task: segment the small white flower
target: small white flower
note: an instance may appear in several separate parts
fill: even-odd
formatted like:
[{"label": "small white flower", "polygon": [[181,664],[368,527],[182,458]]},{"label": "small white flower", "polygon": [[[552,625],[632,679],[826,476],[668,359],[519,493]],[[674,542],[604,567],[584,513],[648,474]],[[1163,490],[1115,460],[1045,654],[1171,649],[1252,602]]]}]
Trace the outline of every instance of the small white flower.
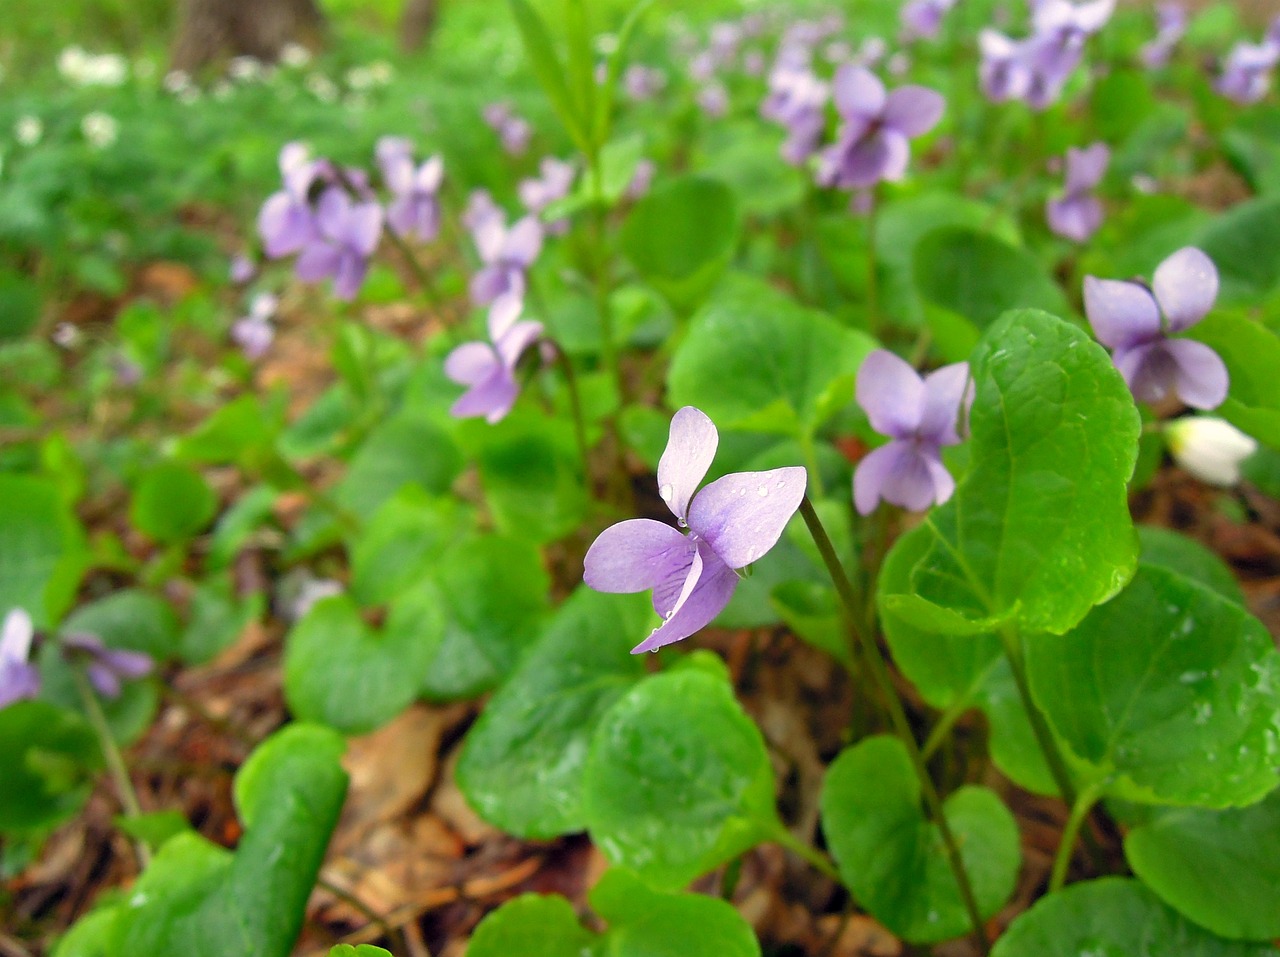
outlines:
[{"label": "small white flower", "polygon": [[293,68],[300,68],[305,66],[311,61],[311,53],[306,47],[295,42],[289,42],[279,52],[279,60],[285,66]]},{"label": "small white flower", "polygon": [[71,349],[78,345],[82,338],[79,328],[70,322],[60,322],[55,327],[51,335],[52,340],[55,344],[64,349]]},{"label": "small white flower", "polygon": [[385,86],[389,84],[393,77],[393,69],[390,63],[384,60],[379,60],[369,64],[367,69],[373,85],[380,86]]},{"label": "small white flower", "polygon": [[163,88],[168,92],[172,94],[177,95],[192,88],[192,83],[190,75],[186,71],[180,70],[174,70],[167,73],[163,79],[162,84]]},{"label": "small white flower", "polygon": [[252,82],[261,79],[265,72],[264,66],[261,61],[251,56],[243,55],[232,58],[228,66],[228,75],[237,82]]},{"label": "small white flower", "polygon": [[1208,416],[1188,416],[1176,419],[1165,426],[1166,443],[1176,463],[1194,477],[1208,484],[1224,487],[1232,486],[1240,481],[1240,464],[1257,450],[1259,444],[1255,440],[1224,420]]},{"label": "small white flower", "polygon": [[81,121],[81,131],[87,141],[94,147],[100,149],[109,147],[115,143],[119,134],[119,122],[111,116],[100,111],[88,113]]},{"label": "small white flower", "polygon": [[319,73],[311,73],[306,77],[304,84],[308,92],[321,102],[332,103],[337,99],[338,93],[336,85],[327,77]]},{"label": "small white flower", "polygon": [[78,82],[84,68],[88,55],[81,47],[72,45],[61,51],[57,60],[57,70],[66,79],[73,82]]},{"label": "small white flower", "polygon": [[212,87],[211,94],[214,99],[221,102],[229,99],[232,95],[234,90],[231,84],[224,80],[220,80]]},{"label": "small white flower", "polygon": [[15,125],[14,131],[15,137],[22,146],[32,146],[38,143],[42,137],[44,128],[41,120],[37,117],[28,115],[20,118]]}]

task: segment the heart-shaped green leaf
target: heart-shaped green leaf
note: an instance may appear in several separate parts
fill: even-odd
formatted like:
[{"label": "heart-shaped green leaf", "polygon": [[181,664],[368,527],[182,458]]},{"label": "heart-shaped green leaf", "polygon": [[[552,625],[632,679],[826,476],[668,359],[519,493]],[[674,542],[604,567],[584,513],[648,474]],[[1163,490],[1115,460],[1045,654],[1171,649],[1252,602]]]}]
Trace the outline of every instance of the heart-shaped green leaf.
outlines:
[{"label": "heart-shaped green leaf", "polygon": [[597,937],[581,926],[573,907],[563,896],[528,893],[510,900],[484,918],[474,931],[466,951],[466,957],[507,957],[517,954],[527,957],[564,957],[594,953]]},{"label": "heart-shaped green leaf", "polygon": [[776,834],[781,826],[775,809],[773,775],[760,730],[742,711],[725,676],[690,667],[646,678],[619,699],[602,717],[591,742],[583,777],[585,818],[593,840],[615,864],[633,869],[654,886],[677,889]]},{"label": "heart-shaped green leaf", "polygon": [[77,812],[90,792],[90,771],[102,763],[97,741],[89,725],[74,712],[40,701],[18,701],[0,710],[0,766],[5,769],[0,778],[0,832],[12,835],[38,831],[56,824]]},{"label": "heart-shaped green leaf", "polygon": [[[842,877],[859,903],[894,933],[912,942],[934,942],[960,936],[972,929],[937,826],[922,815],[920,787],[904,745],[895,738],[876,735],[843,752],[828,770],[821,797],[823,830]],[[980,912],[988,917],[1004,905],[1013,891],[1021,861],[1017,828],[1011,813],[992,790],[966,785],[946,799],[943,810],[958,843]]]},{"label": "heart-shaped green leaf", "polygon": [[1256,802],[1276,787],[1280,746],[1280,655],[1265,627],[1235,603],[1167,569],[1144,565],[1121,595],[1093,610],[1074,630],[1062,636],[1042,635],[1027,643],[1026,664],[1033,695],[1076,764],[1080,779],[1099,794],[1140,802],[1211,807],[1241,806]]},{"label": "heart-shaped green leaf", "polygon": [[0,610],[4,613],[13,608],[23,608],[31,615],[37,627],[47,627],[58,621],[72,602],[87,560],[85,535],[77,520],[61,497],[55,483],[26,476],[0,475]]},{"label": "heart-shaped green leaf", "polygon": [[166,544],[185,542],[203,530],[213,518],[217,508],[217,499],[212,490],[198,472],[177,462],[165,462],[154,467],[145,474],[134,491],[130,509],[130,518],[135,527],[157,541]]},{"label": "heart-shaped green leaf", "polygon": [[1075,884],[1041,899],[1028,911],[1017,917],[991,951],[992,957],[1083,957],[1087,955],[1110,957],[1275,957],[1279,952],[1270,945],[1238,943],[1220,939],[1177,914],[1138,882],[1114,877]]},{"label": "heart-shaped green leaf", "polygon": [[1216,412],[1241,429],[1273,447],[1280,448],[1280,381],[1274,372],[1280,365],[1280,338],[1260,323],[1243,315],[1218,312],[1197,324],[1189,335],[1214,349],[1226,364],[1230,385],[1229,396]]},{"label": "heart-shaped green leaf", "polygon": [[582,587],[563,605],[534,648],[495,695],[468,735],[457,768],[458,782],[471,805],[487,820],[508,832],[525,838],[548,838],[586,828],[582,807],[582,780],[588,745],[602,714],[644,674],[643,660],[628,653],[649,631],[652,612],[646,595],[604,595]]}]

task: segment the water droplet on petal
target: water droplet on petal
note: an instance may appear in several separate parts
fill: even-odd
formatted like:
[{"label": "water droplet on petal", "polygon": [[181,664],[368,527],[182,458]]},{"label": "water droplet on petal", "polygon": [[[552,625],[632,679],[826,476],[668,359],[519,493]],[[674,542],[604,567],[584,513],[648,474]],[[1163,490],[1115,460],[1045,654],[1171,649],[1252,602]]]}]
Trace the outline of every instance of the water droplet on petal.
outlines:
[{"label": "water droplet on petal", "polygon": [[757,494],[761,497],[766,497],[769,493],[769,489],[764,485],[760,485],[757,490]]},{"label": "water droplet on petal", "polygon": [[672,499],[674,494],[673,486],[669,483],[662,485],[659,491],[660,496],[664,501],[669,503]]},{"label": "water droplet on petal", "polygon": [[678,517],[677,520],[679,527],[683,528],[687,528],[688,524],[686,519],[682,517]]},{"label": "water droplet on petal", "polygon": [[781,489],[785,487],[786,483],[784,479],[780,479],[776,482],[775,487],[777,489]]}]

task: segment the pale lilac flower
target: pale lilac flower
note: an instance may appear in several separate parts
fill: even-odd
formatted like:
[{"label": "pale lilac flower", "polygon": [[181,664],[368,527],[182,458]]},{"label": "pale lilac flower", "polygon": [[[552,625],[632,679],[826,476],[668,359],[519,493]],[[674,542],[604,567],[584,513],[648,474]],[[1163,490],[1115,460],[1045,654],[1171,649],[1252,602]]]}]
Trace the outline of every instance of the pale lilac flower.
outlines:
[{"label": "pale lilac flower", "polygon": [[1079,4],[1064,0],[1040,0],[1033,13],[1033,48],[1040,72],[1065,76],[1075,69],[1082,54],[1085,41],[1104,27],[1115,10],[1115,0],[1094,0]]},{"label": "pale lilac flower", "polygon": [[256,361],[266,353],[274,338],[274,327],[271,321],[278,308],[278,298],[270,293],[262,293],[255,296],[251,303],[249,313],[234,323],[230,333],[232,339],[250,361]]},{"label": "pale lilac flower", "polygon": [[1098,340],[1113,349],[1113,361],[1138,400],[1155,403],[1175,394],[1186,405],[1205,410],[1219,406],[1227,396],[1229,381],[1226,366],[1213,349],[1195,340],[1170,337],[1198,323],[1211,309],[1218,293],[1218,273],[1211,259],[1198,248],[1184,247],[1168,257],[1155,269],[1151,289],[1136,282],[1108,280],[1087,276],[1084,281],[1085,312]]},{"label": "pale lilac flower", "polygon": [[0,709],[19,700],[35,698],[39,691],[40,681],[39,672],[29,661],[34,634],[34,627],[31,617],[25,610],[16,608],[8,612],[0,629]]},{"label": "pale lilac flower", "polygon": [[911,0],[902,7],[900,19],[903,30],[902,37],[905,42],[912,42],[923,39],[933,39],[938,36],[943,18],[954,6],[957,0]]},{"label": "pale lilac flower", "polygon": [[637,163],[633,175],[624,192],[625,198],[633,200],[639,199],[649,191],[656,172],[656,164],[650,159],[644,158]]},{"label": "pale lilac flower", "polygon": [[540,253],[543,240],[543,228],[535,216],[526,216],[508,228],[501,218],[486,218],[472,235],[484,266],[470,279],[469,294],[473,304],[490,307],[488,321],[491,340],[498,341],[522,313],[526,282],[526,272]]},{"label": "pale lilac flower", "polygon": [[1271,72],[1280,59],[1280,47],[1268,42],[1253,44],[1241,42],[1231,49],[1221,74],[1215,84],[1215,89],[1224,96],[1240,104],[1249,104],[1257,102],[1265,96],[1271,86]]},{"label": "pale lilac flower", "polygon": [[721,118],[728,112],[729,104],[728,93],[724,86],[718,82],[711,82],[701,88],[696,97],[697,104],[704,114],[713,119]]},{"label": "pale lilac flower", "polygon": [[942,367],[922,378],[908,363],[884,349],[873,351],[864,361],[857,375],[856,397],[874,429],[892,440],[866,455],[858,465],[853,478],[853,497],[858,513],[869,515],[881,499],[914,512],[948,501],[956,484],[941,459],[941,448],[962,441],[957,427],[966,398],[969,376],[968,364],[963,362]]},{"label": "pale lilac flower", "polygon": [[301,250],[295,265],[295,273],[302,281],[313,282],[332,276],[334,296],[342,300],[350,300],[354,298],[365,278],[369,259],[377,246],[382,227],[383,213],[377,202],[354,202],[341,188],[329,187],[321,196],[317,204],[315,217],[316,233]]},{"label": "pale lilac flower", "polygon": [[767,61],[763,51],[753,49],[745,52],[743,57],[742,66],[742,70],[746,75],[754,77],[762,75],[765,71]]},{"label": "pale lilac flower", "polygon": [[504,149],[509,155],[518,156],[525,152],[532,134],[532,128],[527,121],[515,114],[509,104],[499,102],[487,105],[482,112],[484,120],[498,135]]},{"label": "pale lilac flower", "polygon": [[646,101],[655,97],[664,87],[666,83],[666,75],[662,70],[639,64],[631,64],[623,74],[623,88],[630,99],[637,102]]},{"label": "pale lilac flower", "polygon": [[1187,17],[1185,8],[1180,3],[1167,0],[1157,7],[1157,35],[1141,48],[1140,57],[1145,66],[1152,70],[1163,67],[1169,62],[1173,50],[1185,34],[1187,27]]},{"label": "pale lilac flower", "polygon": [[124,388],[132,388],[141,382],[144,374],[142,366],[132,358],[124,353],[116,351],[110,356],[109,363],[117,384]]},{"label": "pale lilac flower", "polygon": [[1104,26],[1114,11],[1115,0],[1100,0],[1079,4],[1064,0],[1040,0],[1033,8],[1033,34],[1025,40],[1015,41],[994,30],[983,30],[979,38],[982,60],[980,71],[981,85],[986,96],[994,102],[1022,98],[1034,109],[1044,110],[1056,102],[1072,73],[1081,62],[1085,41]]},{"label": "pale lilac flower", "polygon": [[401,237],[415,236],[424,243],[433,240],[439,232],[441,217],[439,194],[444,174],[443,159],[437,154],[416,167],[412,158],[412,147],[408,140],[398,137],[383,137],[378,142],[376,149],[377,160],[385,183],[393,196],[387,207],[386,216],[388,227]]},{"label": "pale lilac flower", "polygon": [[283,189],[269,196],[264,202],[259,213],[257,224],[265,255],[273,259],[296,253],[313,240],[316,234],[315,219],[310,200],[310,192],[321,172],[321,165],[311,158],[309,150],[303,143],[291,142],[282,146],[278,162],[283,181]]},{"label": "pale lilac flower", "polygon": [[120,696],[123,681],[141,678],[151,673],[154,668],[154,663],[151,657],[142,652],[107,648],[98,636],[85,633],[71,633],[63,636],[61,642],[64,653],[71,661],[82,660],[90,682],[100,695],[113,699]]},{"label": "pale lilac flower", "polygon": [[1066,157],[1066,181],[1063,195],[1047,200],[1046,215],[1051,230],[1057,235],[1079,242],[1087,241],[1100,226],[1103,214],[1102,203],[1091,192],[1102,179],[1110,159],[1110,149],[1103,143],[1096,143],[1083,150],[1069,148]]},{"label": "pale lilac flower", "polygon": [[716,63],[710,51],[704,51],[693,57],[689,65],[689,77],[697,83],[703,85],[710,83],[714,78],[716,70]]},{"label": "pale lilac flower", "polygon": [[229,277],[232,283],[239,285],[244,285],[253,279],[257,271],[256,264],[247,256],[243,254],[237,254],[232,257],[229,269]]},{"label": "pale lilac flower", "polygon": [[465,228],[474,235],[479,232],[484,224],[492,219],[501,223],[505,218],[503,211],[493,200],[491,194],[485,189],[476,189],[470,193],[465,209],[461,215],[460,220]]},{"label": "pale lilac flower", "polygon": [[713,422],[697,408],[684,407],[673,416],[667,445],[658,465],[659,494],[688,536],[672,526],[649,519],[630,519],[606,529],[592,544],[584,559],[584,582],[595,590],[621,594],[653,589],[653,608],[665,620],[648,638],[632,649],[632,653],[651,651],[688,637],[711,622],[727,605],[739,581],[736,572],[762,557],[778,540],[805,495],[807,477],[804,468],[794,467],[726,475],[696,492],[713,459],[719,438]]},{"label": "pale lilac flower", "polygon": [[801,166],[817,149],[826,125],[825,106],[830,94],[829,87],[806,67],[794,68],[784,63],[776,64],[769,76],[769,93],[759,109],[762,116],[785,127],[788,135],[781,149],[784,160],[793,166]]},{"label": "pale lilac flower", "polygon": [[882,180],[897,181],[905,175],[910,153],[909,140],[930,130],[941,117],[946,102],[940,94],[923,86],[907,85],[888,93],[879,78],[861,67],[846,65],[837,71],[833,85],[835,104],[843,120],[836,143],[822,152],[818,180],[824,186],[848,189],[868,187]]},{"label": "pale lilac flower", "polygon": [[554,157],[545,157],[540,164],[540,177],[522,180],[518,186],[518,194],[521,202],[530,213],[540,213],[553,203],[565,198],[571,189],[576,173],[576,169],[573,163],[560,160]]},{"label": "pale lilac flower", "polygon": [[519,394],[519,385],[515,377],[515,370],[521,356],[540,336],[543,328],[541,323],[533,321],[519,321],[512,324],[491,342],[468,342],[457,347],[446,357],[444,371],[451,380],[468,388],[449,410],[452,415],[458,418],[484,416],[488,422],[495,423],[507,415]]},{"label": "pale lilac flower", "polygon": [[994,103],[1023,99],[1031,85],[1032,76],[1022,45],[996,30],[984,28],[979,35],[979,45],[981,54],[980,83],[985,96]]}]

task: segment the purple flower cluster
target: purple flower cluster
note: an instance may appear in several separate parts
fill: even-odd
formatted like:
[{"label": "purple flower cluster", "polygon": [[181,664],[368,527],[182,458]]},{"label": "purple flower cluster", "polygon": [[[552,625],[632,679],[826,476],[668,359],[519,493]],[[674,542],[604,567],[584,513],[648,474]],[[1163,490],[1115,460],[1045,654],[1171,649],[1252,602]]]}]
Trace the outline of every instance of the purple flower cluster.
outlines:
[{"label": "purple flower cluster", "polygon": [[1091,192],[1102,179],[1110,159],[1110,149],[1100,141],[1084,149],[1069,148],[1066,157],[1066,175],[1063,195],[1048,200],[1046,204],[1046,217],[1051,230],[1058,235],[1076,242],[1086,242],[1100,226],[1103,214],[1102,203]]},{"label": "purple flower cluster", "polygon": [[1237,43],[1228,54],[1214,88],[1222,95],[1240,104],[1250,104],[1260,101],[1270,89],[1272,71],[1280,59],[1280,17],[1272,25],[1260,44],[1244,42]]},{"label": "purple flower cluster", "polygon": [[830,95],[829,85],[819,79],[806,62],[798,62],[781,56],[770,70],[768,78],[769,92],[760,109],[761,116],[783,126],[787,131],[787,138],[782,147],[782,157],[791,165],[802,166],[817,150],[826,126],[825,107]]},{"label": "purple flower cluster", "polygon": [[521,156],[526,152],[532,135],[532,128],[526,120],[515,114],[510,104],[503,102],[496,102],[483,107],[482,115],[485,122],[498,136],[503,148],[510,156]]},{"label": "purple flower cluster", "polygon": [[660,496],[687,535],[675,527],[649,519],[630,519],[606,529],[591,546],[584,559],[584,582],[599,591],[617,594],[653,590],[653,607],[664,622],[631,653],[650,652],[687,637],[709,624],[728,604],[739,580],[736,571],[758,560],[776,543],[800,504],[807,486],[806,471],[799,467],[729,474],[696,491],[715,455],[719,434],[710,419],[695,407],[683,407],[672,418],[668,443],[659,463],[657,475]]},{"label": "purple flower cluster", "polygon": [[274,338],[274,327],[271,321],[278,309],[278,300],[275,295],[268,293],[260,293],[253,298],[250,305],[249,313],[234,323],[230,333],[232,339],[248,360],[255,361],[261,358],[269,348]]},{"label": "purple flower cluster", "polygon": [[1105,25],[1114,11],[1115,0],[1093,0],[1079,4],[1066,0],[1035,0],[1032,17],[1033,32],[1028,38],[1016,41],[992,29],[983,30],[979,38],[982,61],[980,69],[981,86],[986,96],[993,101],[1022,100],[1035,109],[1042,111],[1057,101],[1066,83],[1082,59],[1085,42]]},{"label": "purple flower cluster", "polygon": [[967,362],[945,366],[922,378],[908,363],[887,350],[876,350],[865,359],[857,376],[856,397],[874,429],[892,440],[866,455],[856,468],[853,480],[854,504],[860,514],[869,515],[881,499],[915,512],[948,501],[956,484],[941,459],[941,448],[961,442],[959,426],[970,375]]},{"label": "purple flower cluster", "polygon": [[902,7],[900,14],[903,41],[908,43],[923,39],[933,39],[937,37],[944,17],[956,4],[959,0],[911,0]]},{"label": "purple flower cluster", "polygon": [[[365,177],[358,169],[341,173],[327,160],[313,160],[304,145],[290,142],[282,148],[279,161],[284,188],[268,197],[258,215],[258,229],[266,256],[276,259],[296,253],[295,273],[303,281],[313,282],[332,277],[335,296],[346,301],[355,297],[366,275],[369,259],[379,243],[384,211],[368,190]],[[352,187],[362,194],[354,198],[347,190]]]},{"label": "purple flower cluster", "polygon": [[1155,270],[1150,289],[1141,283],[1085,277],[1084,286],[1085,312],[1098,340],[1113,349],[1113,361],[1138,400],[1156,404],[1172,396],[1191,407],[1207,410],[1222,404],[1227,395],[1229,380],[1225,364],[1212,348],[1195,340],[1171,337],[1199,322],[1213,306],[1218,292],[1218,273],[1212,260],[1198,248],[1184,247],[1166,258]]},{"label": "purple flower cluster", "polygon": [[376,158],[385,184],[393,196],[387,207],[387,224],[397,235],[405,238],[414,237],[425,243],[435,239],[439,232],[441,219],[439,191],[443,182],[444,172],[443,159],[436,154],[419,165],[415,166],[411,141],[401,137],[386,136],[379,139],[376,148]]},{"label": "purple flower cluster", "polygon": [[[540,163],[540,176],[523,180],[518,184],[518,194],[521,202],[530,214],[540,214],[552,204],[568,196],[576,175],[576,168],[573,163],[546,156]],[[552,235],[562,235],[568,228],[568,220],[562,219],[546,225],[546,231]]]},{"label": "purple flower cluster", "polygon": [[1174,49],[1187,30],[1187,14],[1182,4],[1171,0],[1167,0],[1157,7],[1157,35],[1141,48],[1140,57],[1145,66],[1151,69],[1161,68],[1167,65]]}]

